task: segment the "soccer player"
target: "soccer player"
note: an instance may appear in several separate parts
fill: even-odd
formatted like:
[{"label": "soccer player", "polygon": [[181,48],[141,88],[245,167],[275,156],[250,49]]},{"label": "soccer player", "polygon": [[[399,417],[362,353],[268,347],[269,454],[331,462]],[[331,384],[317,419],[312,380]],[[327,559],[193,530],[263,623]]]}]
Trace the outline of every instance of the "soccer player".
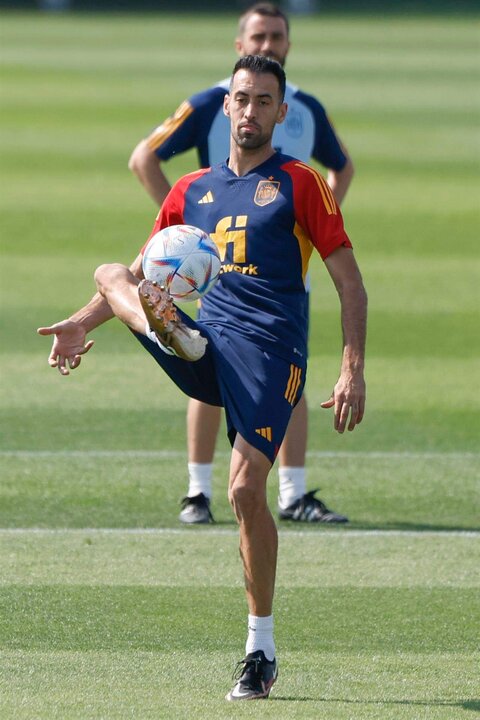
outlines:
[{"label": "soccer player", "polygon": [[341,433],[355,428],[364,415],[365,387],[363,372],[366,325],[366,294],[337,203],[327,183],[315,169],[292,157],[276,152],[272,145],[273,128],[284,121],[288,107],[284,101],[285,75],[279,63],[262,56],[247,56],[237,61],[223,108],[231,123],[231,147],[228,161],[190,174],[177,181],[163,204],[152,232],[174,224],[191,224],[205,228],[216,243],[223,261],[221,278],[203,300],[200,318],[196,322],[175,306],[167,291],[143,278],[141,252],[129,269],[121,264],[103,265],[95,271],[98,292],[89,303],[69,318],[37,332],[55,336],[48,362],[66,376],[93,344],[85,341],[87,333],[115,315],[124,322],[167,374],[187,395],[225,409],[228,435],[232,448],[228,495],[238,523],[248,609],[248,631],[245,654],[236,683],[227,696],[228,701],[267,698],[277,675],[272,613],[278,545],[277,530],[266,501],[266,479],[286,431],[292,411],[302,395],[307,366],[307,337],[305,277],[311,252],[318,250],[339,293],[344,343],[340,373],[331,396],[321,407],[334,408],[334,427]]},{"label": "soccer player", "polygon": [[[227,79],[183,102],[175,113],[138,144],[128,164],[160,207],[171,188],[161,166],[164,161],[193,147],[197,148],[201,168],[226,160],[229,151],[230,129],[228,121],[223,112],[223,100],[229,84]],[[353,166],[346,150],[338,138],[321,103],[287,82],[286,98],[289,108],[285,122],[275,128],[273,142],[275,149],[308,162],[312,157],[328,169],[327,180],[338,204],[343,200],[353,176]],[[307,438],[307,406],[304,394],[295,409],[286,436],[279,453],[279,518],[302,522],[346,523],[347,517],[331,510],[312,491],[307,492],[305,465]],[[179,519],[186,523],[207,523],[213,520],[211,509],[213,456],[220,422],[220,409],[190,399],[187,415],[189,485]],[[257,54],[271,57],[284,66],[290,46],[288,17],[272,3],[257,3],[248,9],[240,18],[235,46],[239,55]]]}]

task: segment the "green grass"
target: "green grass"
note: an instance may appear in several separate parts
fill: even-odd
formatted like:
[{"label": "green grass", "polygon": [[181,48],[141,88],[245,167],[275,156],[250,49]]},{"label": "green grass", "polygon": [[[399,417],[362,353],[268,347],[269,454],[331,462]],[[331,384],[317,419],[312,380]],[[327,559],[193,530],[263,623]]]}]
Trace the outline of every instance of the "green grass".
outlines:
[{"label": "green grass", "polygon": [[[282,524],[275,615],[281,674],[270,703],[231,706],[223,701],[234,663],[242,656],[246,612],[234,520],[226,499],[229,448],[221,433],[214,479],[216,528],[178,529],[178,503],[186,488],[185,400],[118,323],[113,322],[95,331],[96,346],[67,380],[47,367],[48,341],[36,336],[35,327],[61,319],[91,296],[93,268],[106,261],[130,262],[150,231],[156,208],[126,168],[130,152],[139,139],[190,94],[230,73],[235,17],[7,14],[2,16],[1,241],[0,577],[1,717],[10,719],[219,718],[257,717],[342,720],[467,720],[478,715],[479,519],[478,262],[478,41],[473,17],[295,17],[288,78],[322,98],[354,160],[357,173],[344,207],[345,220],[369,291],[368,398],[366,420],[352,435],[335,436],[330,413],[320,409],[338,374],[340,343],[338,301],[320,260],[313,261],[311,352],[307,390],[310,412],[308,481],[330,505],[352,518],[347,528],[316,528]],[[167,165],[172,181],[196,165],[191,152]],[[269,482],[269,499],[275,507],[277,484],[275,469]]]},{"label": "green grass", "polygon": [[[244,630],[237,620],[243,611],[237,541],[234,531],[193,531],[195,542],[188,541],[189,532],[111,532],[88,530],[29,533],[25,531],[1,532],[5,584],[1,617],[8,618],[0,626],[4,671],[8,689],[4,699],[6,711],[21,717],[81,718],[168,717],[256,717],[259,711],[249,706],[232,709],[223,702],[226,669],[236,661]],[[353,533],[285,533],[281,536],[276,608],[278,649],[282,657],[280,678],[273,699],[261,709],[262,717],[407,718],[426,717],[452,719],[479,708],[475,698],[478,601],[478,560],[472,554],[472,536],[426,534],[357,535]],[[305,573],[305,556],[309,557],[309,573]]]},{"label": "green grass", "polygon": [[[59,450],[44,455],[15,453],[1,456],[6,478],[2,484],[2,503],[0,509],[0,527],[43,527],[78,528],[177,527],[178,503],[186,480],[185,457],[182,452],[167,451],[156,455],[150,451],[126,453],[116,450],[63,452]],[[377,456],[353,452],[344,456],[313,455],[313,450],[309,460],[310,484],[319,485],[331,505],[342,509],[351,519],[351,528],[385,530],[396,529],[415,530],[475,530],[478,526],[478,455],[381,454]],[[234,520],[226,498],[226,477],[227,451],[219,453],[214,479],[216,520],[221,526],[234,527]],[[167,444],[173,447],[185,414],[181,412],[172,416],[173,428]],[[274,507],[278,487],[273,472],[269,488],[270,506]],[[118,433],[127,443],[127,435],[123,434],[125,419],[119,418]],[[101,432],[101,426],[92,423],[91,432]],[[308,527],[305,532],[317,533],[319,529]],[[158,467],[158,472],[152,472],[152,467]]]}]

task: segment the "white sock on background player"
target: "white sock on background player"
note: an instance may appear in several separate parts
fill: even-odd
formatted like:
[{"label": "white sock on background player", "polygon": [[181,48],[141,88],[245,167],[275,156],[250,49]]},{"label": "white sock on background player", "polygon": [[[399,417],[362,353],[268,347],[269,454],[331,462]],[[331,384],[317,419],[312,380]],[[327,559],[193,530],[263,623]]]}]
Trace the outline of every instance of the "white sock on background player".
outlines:
[{"label": "white sock on background player", "polygon": [[279,503],[281,508],[284,509],[288,507],[303,496],[306,492],[306,472],[305,467],[293,467],[283,466],[278,468],[279,484]]},{"label": "white sock on background player", "polygon": [[[305,467],[279,467],[278,471],[279,481],[279,504],[284,509],[292,504],[306,493],[306,474]],[[212,495],[212,481],[213,463],[198,463],[188,462],[188,468],[189,478],[188,497],[193,497],[202,493],[211,500]]]},{"label": "white sock on background player", "polygon": [[200,463],[188,462],[188,468],[189,478],[188,497],[194,497],[202,493],[208,498],[210,499],[212,495],[212,489],[211,484],[213,463],[206,464]]}]

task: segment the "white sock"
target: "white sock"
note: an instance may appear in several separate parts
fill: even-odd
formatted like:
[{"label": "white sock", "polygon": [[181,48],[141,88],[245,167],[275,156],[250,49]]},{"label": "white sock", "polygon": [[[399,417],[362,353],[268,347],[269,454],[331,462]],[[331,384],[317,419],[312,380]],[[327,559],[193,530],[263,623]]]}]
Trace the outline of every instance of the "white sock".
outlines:
[{"label": "white sock", "polygon": [[273,635],[273,615],[261,617],[248,614],[248,635],[246,645],[246,654],[262,650],[269,661],[273,661],[275,657],[275,645]]},{"label": "white sock", "polygon": [[188,497],[194,497],[202,493],[209,499],[212,497],[212,490],[211,485],[213,464],[211,463],[206,464],[200,463],[188,462],[188,468],[189,478]]},{"label": "white sock", "polygon": [[279,482],[279,504],[282,509],[287,508],[306,493],[306,471],[304,466],[300,467],[292,467],[282,466],[278,468]]},{"label": "white sock", "polygon": [[145,332],[146,337],[150,339],[153,342],[157,344],[160,348],[162,350],[168,355],[175,355],[175,352],[170,348],[162,344],[158,338],[154,330],[151,329],[149,324],[147,321]]}]

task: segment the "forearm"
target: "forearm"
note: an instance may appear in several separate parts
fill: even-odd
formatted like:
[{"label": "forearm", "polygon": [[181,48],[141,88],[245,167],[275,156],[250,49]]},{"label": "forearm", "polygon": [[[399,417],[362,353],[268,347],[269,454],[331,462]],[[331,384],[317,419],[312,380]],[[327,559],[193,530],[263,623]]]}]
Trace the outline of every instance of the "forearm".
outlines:
[{"label": "forearm", "polygon": [[161,207],[170,190],[170,185],[157,162],[156,164],[151,164],[142,168],[142,172],[137,174],[140,180],[149,194],[159,207]]},{"label": "forearm", "polygon": [[325,262],[328,270],[334,282],[341,304],[341,319],[343,338],[343,349],[342,368],[363,371],[365,351],[367,315],[367,296],[361,274],[351,249],[341,246],[328,257]]},{"label": "forearm", "polygon": [[129,161],[129,167],[131,171],[135,173],[149,194],[159,207],[162,205],[171,187],[167,179],[162,170],[157,156],[148,146],[144,140],[135,149]]},{"label": "forearm", "polygon": [[325,262],[336,287],[341,303],[341,317],[343,337],[343,351],[340,375],[329,400],[320,405],[324,408],[335,407],[334,416],[334,428],[342,434],[346,427],[350,432],[363,418],[365,403],[365,392],[364,369],[367,311],[367,297],[360,272],[351,249],[341,246],[328,257]]},{"label": "forearm", "polygon": [[81,325],[86,334],[90,332],[105,322],[113,318],[114,314],[106,300],[97,292],[87,304],[69,317],[68,319]]},{"label": "forearm", "polygon": [[338,205],[340,206],[346,195],[354,174],[354,167],[351,159],[347,156],[347,161],[342,170],[338,171],[328,170],[327,181],[332,191]]},{"label": "forearm", "polygon": [[348,281],[341,284],[338,288],[341,305],[341,318],[343,338],[342,371],[354,374],[358,372],[363,374],[365,354],[367,315],[367,296],[359,271]]},{"label": "forearm", "polygon": [[[104,296],[101,292],[97,292],[92,298],[89,303],[72,315],[69,320],[76,322],[82,326],[86,334],[105,322],[116,316]],[[142,255],[140,252],[130,265],[128,269],[131,274],[139,279],[143,279],[142,260]],[[100,291],[101,289],[98,283],[97,275],[100,269],[99,267],[95,274],[95,279],[98,287]],[[111,267],[107,265],[102,267]]]}]

